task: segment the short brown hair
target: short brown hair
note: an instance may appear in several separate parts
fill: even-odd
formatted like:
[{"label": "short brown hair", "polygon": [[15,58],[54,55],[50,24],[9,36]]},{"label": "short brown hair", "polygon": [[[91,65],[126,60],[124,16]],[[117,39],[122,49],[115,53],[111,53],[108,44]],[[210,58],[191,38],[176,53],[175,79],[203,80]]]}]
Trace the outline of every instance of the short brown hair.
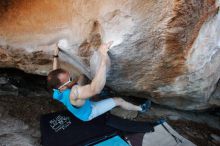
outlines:
[{"label": "short brown hair", "polygon": [[55,89],[57,89],[60,85],[61,87],[61,83],[58,77],[61,73],[66,73],[67,71],[63,69],[59,68],[59,69],[54,70],[49,73],[47,79],[47,83],[48,87],[50,90]]}]

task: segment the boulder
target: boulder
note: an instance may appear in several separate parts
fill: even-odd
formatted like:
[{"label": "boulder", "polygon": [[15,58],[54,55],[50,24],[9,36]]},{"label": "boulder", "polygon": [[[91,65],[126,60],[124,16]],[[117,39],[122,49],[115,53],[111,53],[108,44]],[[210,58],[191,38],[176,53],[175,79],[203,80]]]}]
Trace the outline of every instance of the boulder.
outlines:
[{"label": "boulder", "polygon": [[77,76],[80,71],[91,78],[91,71],[89,63],[91,57],[102,42],[115,41],[109,52],[111,60],[111,67],[107,79],[107,86],[120,93],[126,95],[144,98],[150,98],[153,102],[175,108],[186,110],[198,110],[220,105],[220,97],[215,97],[212,101],[212,96],[216,90],[217,83],[220,77],[220,23],[219,0],[159,0],[155,1],[139,0],[92,0],[88,1],[80,0],[70,0],[66,1],[60,0],[19,0],[2,0],[0,3],[0,67],[15,67],[31,73],[46,75],[52,69],[52,52],[57,43],[62,50],[60,56],[61,66]]}]

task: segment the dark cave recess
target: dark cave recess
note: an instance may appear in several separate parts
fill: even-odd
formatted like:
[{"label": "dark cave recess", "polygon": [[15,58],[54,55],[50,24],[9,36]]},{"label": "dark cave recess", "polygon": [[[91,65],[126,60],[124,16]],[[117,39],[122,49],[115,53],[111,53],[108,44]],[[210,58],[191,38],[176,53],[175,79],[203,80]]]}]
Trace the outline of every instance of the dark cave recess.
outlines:
[{"label": "dark cave recess", "polygon": [[24,71],[14,68],[0,68],[0,95],[4,95],[5,96],[9,95],[30,96],[49,96],[50,94],[49,90],[47,89],[47,85],[46,76],[37,75],[28,73],[25,73]]}]

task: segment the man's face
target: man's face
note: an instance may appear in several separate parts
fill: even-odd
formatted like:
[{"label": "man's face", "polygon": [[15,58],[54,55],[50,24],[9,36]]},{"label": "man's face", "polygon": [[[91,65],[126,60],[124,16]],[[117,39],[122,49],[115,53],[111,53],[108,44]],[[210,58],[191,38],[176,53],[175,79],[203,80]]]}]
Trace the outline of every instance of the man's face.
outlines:
[{"label": "man's face", "polygon": [[63,84],[68,81],[70,76],[68,72],[64,73],[62,73],[58,75],[59,81],[60,79],[61,84]]},{"label": "man's face", "polygon": [[[70,77],[70,75],[67,71],[66,73],[62,73],[58,75],[59,81],[60,79],[61,85],[62,85],[69,81]],[[65,89],[70,86],[67,86],[70,84],[67,84],[67,85],[62,88],[63,89]]]}]

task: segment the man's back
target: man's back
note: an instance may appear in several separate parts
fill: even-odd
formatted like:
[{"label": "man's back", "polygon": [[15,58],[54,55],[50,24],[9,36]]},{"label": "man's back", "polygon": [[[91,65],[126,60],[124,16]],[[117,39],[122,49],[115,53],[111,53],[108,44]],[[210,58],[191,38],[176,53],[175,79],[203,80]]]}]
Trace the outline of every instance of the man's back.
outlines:
[{"label": "man's back", "polygon": [[84,99],[84,104],[82,106],[78,107],[74,106],[70,101],[70,95],[71,89],[67,89],[61,92],[60,91],[55,89],[53,94],[53,98],[63,103],[71,113],[81,120],[84,121],[88,121],[89,117],[90,113],[91,115],[92,106],[91,108],[91,103],[89,99],[85,100]]}]

